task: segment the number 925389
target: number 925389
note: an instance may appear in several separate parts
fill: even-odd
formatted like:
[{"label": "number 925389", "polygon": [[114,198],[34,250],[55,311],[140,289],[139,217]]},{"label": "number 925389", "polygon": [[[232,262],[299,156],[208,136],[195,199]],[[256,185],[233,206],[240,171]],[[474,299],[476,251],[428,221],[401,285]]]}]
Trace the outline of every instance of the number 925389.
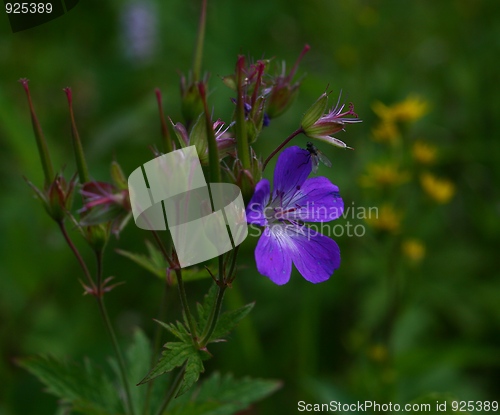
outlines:
[{"label": "number 925389", "polygon": [[38,3],[32,2],[30,3],[6,3],[6,13],[9,14],[13,13],[14,14],[39,14],[46,13],[50,14],[52,11],[52,3]]},{"label": "number 925389", "polygon": [[498,411],[499,407],[499,403],[496,401],[452,401],[452,410],[455,412],[487,412],[491,411],[494,412]]}]

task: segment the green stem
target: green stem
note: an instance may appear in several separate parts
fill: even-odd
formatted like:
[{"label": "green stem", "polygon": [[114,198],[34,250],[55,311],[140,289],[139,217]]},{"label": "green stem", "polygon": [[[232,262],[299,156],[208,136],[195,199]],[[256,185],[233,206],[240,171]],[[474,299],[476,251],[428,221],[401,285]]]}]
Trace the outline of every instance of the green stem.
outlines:
[{"label": "green stem", "polygon": [[226,280],[230,283],[234,280],[233,275],[233,274],[235,271],[236,265],[236,261],[239,249],[239,245],[235,247],[233,251],[233,255],[231,259],[231,264],[229,270],[229,271],[226,276]]},{"label": "green stem", "polygon": [[117,338],[112,325],[104,302],[104,298],[102,294],[100,284],[102,280],[102,261],[103,263],[102,251],[96,251],[97,268],[98,294],[96,298],[101,315],[107,331],[111,339],[114,351],[118,361],[119,369],[125,393],[125,397],[127,409],[127,413],[134,415],[134,411],[126,368],[125,362],[117,340]]},{"label": "green stem", "polygon": [[199,344],[199,348],[204,348],[209,341],[212,334],[215,329],[220,313],[221,308],[224,295],[227,285],[223,284],[218,285],[218,290],[217,294],[216,301],[210,315],[205,329],[202,335],[202,339]]},{"label": "green stem", "polygon": [[161,129],[163,141],[165,153],[169,153],[169,152],[173,151],[172,141],[169,130],[166,123],[164,115],[162,101],[161,92],[158,87],[155,91],[157,100],[160,118],[161,125]]},{"label": "green stem", "polygon": [[[151,358],[151,367],[155,364],[161,345],[161,338],[163,331],[162,327],[157,323],[156,327],[153,346],[153,352]],[[167,278],[165,278],[164,284],[164,288],[159,310],[158,313],[158,321],[164,321],[166,313],[167,305],[167,301],[169,285]],[[150,402],[152,390],[155,380],[155,378],[148,383],[145,401],[143,415],[149,415]]]},{"label": "green stem", "polygon": [[221,176],[218,149],[212,122],[208,108],[205,87],[203,83],[199,83],[198,87],[201,99],[203,104],[204,110],[206,129],[206,133],[208,145],[209,160],[210,182],[213,183],[221,183]]},{"label": "green stem", "polygon": [[286,139],[269,155],[265,161],[264,161],[262,170],[264,171],[265,168],[271,159],[287,144],[296,136],[303,132],[303,128],[300,128],[295,131]]},{"label": "green stem", "polygon": [[152,233],[164,257],[168,263],[170,268],[174,269],[176,267],[172,260],[168,251],[166,247],[163,243],[157,232],[154,230],[152,230]]},{"label": "green stem", "polygon": [[187,300],[186,292],[182,278],[182,272],[180,268],[176,268],[178,269],[174,269],[178,285],[181,302],[186,317],[193,341],[193,342],[197,343],[197,331],[194,322]]},{"label": "green stem", "polygon": [[199,23],[196,43],[193,62],[193,82],[197,82],[200,77],[202,63],[203,53],[204,40],[206,24],[207,0],[202,0],[202,6]]},{"label": "green stem", "polygon": [[176,275],[181,302],[182,307],[187,319],[189,328],[194,342],[196,342],[197,333],[196,328],[187,300],[184,284],[182,278],[182,272],[178,265],[174,264],[167,251],[164,245],[156,231],[152,231],[156,241],[165,258],[169,264],[170,268],[173,269]]},{"label": "green stem", "polygon": [[175,379],[163,401],[160,407],[156,413],[156,415],[162,415],[167,408],[173,397],[174,398],[181,386],[184,375],[186,371],[186,367],[187,363],[185,363],[182,367]]},{"label": "green stem", "polygon": [[246,123],[244,105],[244,98],[245,100],[243,85],[245,80],[244,77],[243,70],[245,63],[245,57],[240,55],[236,66],[237,96],[235,118],[235,132],[237,144],[238,157],[241,162],[244,169],[249,171],[251,168],[251,160],[246,127]]},{"label": "green stem", "polygon": [[60,221],[58,224],[63,235],[63,236],[71,250],[75,256],[86,277],[90,288],[95,292],[97,292],[97,288],[86,265],[86,264],[78,250],[72,241],[66,229],[64,222]]}]

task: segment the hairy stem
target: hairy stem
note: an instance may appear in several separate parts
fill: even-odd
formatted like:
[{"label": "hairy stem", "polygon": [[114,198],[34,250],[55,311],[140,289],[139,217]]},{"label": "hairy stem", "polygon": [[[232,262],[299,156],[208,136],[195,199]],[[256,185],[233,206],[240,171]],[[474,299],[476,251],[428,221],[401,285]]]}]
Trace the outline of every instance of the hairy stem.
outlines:
[{"label": "hairy stem", "polygon": [[[125,393],[125,397],[127,409],[127,413],[134,415],[134,411],[126,368],[125,362],[117,340],[115,332],[112,325],[104,302],[104,298],[101,292],[102,288],[99,284],[98,288],[98,294],[96,298],[101,315],[107,331],[111,339],[114,351],[118,361],[119,369]],[[102,283],[102,264],[103,260],[102,251],[96,251],[97,269],[97,279],[98,283]]]},{"label": "hairy stem", "polygon": [[250,170],[251,166],[251,162],[246,125],[244,105],[244,89],[243,85],[245,81],[243,71],[245,63],[245,57],[240,55],[237,62],[236,69],[237,94],[235,116],[235,129],[237,148],[238,156],[245,170]]},{"label": "hairy stem", "polygon": [[186,371],[186,362],[182,367],[166,395],[161,405],[155,415],[161,415],[164,413],[172,399],[174,398],[180,388],[184,375]]},{"label": "hairy stem", "polygon": [[65,226],[64,222],[60,221],[58,224],[65,240],[68,245],[75,256],[79,264],[83,271],[89,285],[89,288],[96,292],[97,288],[94,282],[86,264],[78,250],[72,241],[69,235]]},{"label": "hairy stem", "polygon": [[263,166],[262,170],[264,171],[265,168],[271,159],[287,144],[295,137],[304,131],[301,127],[295,131],[280,144],[266,159],[263,164]]},{"label": "hairy stem", "polygon": [[[161,347],[161,338],[163,331],[162,327],[157,323],[156,327],[153,345],[153,349],[151,357],[151,367],[155,364],[159,352]],[[167,301],[169,286],[168,278],[166,277],[164,282],[164,286],[162,298],[160,303],[160,307],[158,313],[158,321],[164,321],[166,313],[167,305]],[[148,415],[150,412],[150,402],[152,390],[155,380],[154,378],[148,383],[144,406],[143,415]]]},{"label": "hairy stem", "polygon": [[182,272],[180,268],[175,264],[173,262],[169,255],[165,246],[156,231],[152,231],[156,241],[165,258],[169,264],[170,268],[173,269],[176,275],[181,302],[182,307],[187,319],[189,328],[194,342],[196,342],[197,333],[196,328],[187,300],[184,284],[182,278]]},{"label": "hairy stem", "polygon": [[205,329],[202,335],[202,339],[199,344],[200,348],[204,348],[209,341],[212,334],[215,329],[219,317],[223,299],[224,295],[227,285],[223,284],[218,285],[218,290],[216,300],[213,308],[210,315]]}]

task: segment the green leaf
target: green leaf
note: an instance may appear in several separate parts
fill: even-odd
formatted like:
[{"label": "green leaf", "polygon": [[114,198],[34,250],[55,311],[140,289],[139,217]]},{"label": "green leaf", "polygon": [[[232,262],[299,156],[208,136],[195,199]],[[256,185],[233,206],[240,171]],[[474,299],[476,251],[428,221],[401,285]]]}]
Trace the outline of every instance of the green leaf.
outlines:
[{"label": "green leaf", "polygon": [[[147,387],[138,387],[137,383],[143,376],[144,368],[151,366],[151,345],[149,340],[139,328],[134,333],[133,341],[127,350],[125,355],[126,367],[128,373],[129,387],[131,394],[132,402],[135,414],[140,414],[143,410],[148,392]],[[154,403],[159,402],[164,391],[161,384],[154,384],[151,398]],[[116,376],[117,382],[121,382],[121,375],[118,363],[115,358],[111,358],[110,363]]]},{"label": "green leaf", "polygon": [[154,320],[157,322],[175,336],[181,340],[186,343],[190,343],[192,341],[189,333],[187,329],[182,323],[178,321],[175,323],[165,323],[158,320]]},{"label": "green leaf", "polygon": [[20,365],[33,374],[47,387],[47,391],[62,400],[62,404],[70,404],[75,412],[90,415],[115,415],[124,413],[119,400],[119,394],[109,379],[102,371],[95,367],[87,360],[83,366],[63,361],[50,356],[37,356],[28,358],[19,361]]},{"label": "green leaf", "polygon": [[[135,253],[119,249],[116,250],[117,253],[131,260],[141,267],[163,280],[166,275],[166,271],[169,266],[160,250],[152,243],[146,240],[146,246],[148,251],[148,255]],[[195,267],[191,267],[188,269],[183,269],[183,281],[186,282],[207,278],[211,275],[203,268]],[[170,278],[170,283],[174,286],[177,282],[175,276],[172,271]]]},{"label": "green leaf", "polygon": [[181,395],[191,388],[192,385],[197,382],[200,373],[204,371],[204,367],[202,361],[202,352],[196,349],[192,343],[178,342],[170,342],[165,345],[166,350],[162,354],[162,356],[159,360],[156,365],[139,384],[139,385],[147,382],[165,373],[172,371],[174,368],[183,366],[186,362],[186,371],[177,396]]},{"label": "green leaf", "polygon": [[253,309],[255,303],[251,303],[235,310],[227,311],[220,315],[215,329],[210,338],[210,342],[216,341],[226,335],[235,328],[235,327],[243,318],[247,316],[249,312]]},{"label": "green leaf", "polygon": [[143,254],[139,254],[117,249],[116,251],[117,253],[130,259],[134,262],[154,275],[160,278],[165,278],[166,269],[168,265],[165,260],[165,266],[160,267],[154,262],[152,258],[147,256]]},{"label": "green leaf", "polygon": [[[224,312],[219,317],[215,328],[210,338],[209,342],[213,342],[219,340],[235,328],[238,323],[252,310],[254,303],[250,303],[238,309]],[[214,306],[218,290],[217,285],[213,284],[206,295],[202,304],[197,303],[198,321],[198,327],[205,327],[208,321],[209,316]]]},{"label": "green leaf", "polygon": [[216,299],[218,288],[216,284],[212,284],[207,294],[205,295],[202,303],[197,303],[197,308],[198,318],[197,325],[201,328],[205,328],[212,309],[213,309]]},{"label": "green leaf", "polygon": [[218,373],[214,373],[199,386],[190,393],[174,400],[168,414],[175,415],[230,415],[248,408],[250,404],[262,399],[271,394],[281,387],[281,382],[274,380],[270,380],[246,378],[239,380],[234,379],[232,375],[228,375],[222,376]]}]

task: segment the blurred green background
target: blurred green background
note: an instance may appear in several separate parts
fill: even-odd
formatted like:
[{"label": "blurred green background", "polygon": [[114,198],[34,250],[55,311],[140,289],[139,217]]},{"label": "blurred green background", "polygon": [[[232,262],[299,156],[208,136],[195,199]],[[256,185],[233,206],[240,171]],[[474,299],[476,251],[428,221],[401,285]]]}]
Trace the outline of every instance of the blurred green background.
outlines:
[{"label": "blurred green background", "polygon": [[[207,362],[207,373],[214,370],[283,380],[283,389],[253,408],[255,414],[296,414],[299,399],[320,404],[334,399],[349,403],[359,400],[406,403],[427,393],[446,393],[460,400],[500,400],[500,286],[498,253],[500,229],[500,131],[496,125],[500,107],[497,61],[500,54],[500,3],[494,0],[348,1],[210,0],[203,68],[211,73],[209,100],[216,118],[231,119],[231,93],[218,78],[233,72],[237,54],[294,62],[305,42],[311,45],[298,74],[306,73],[299,97],[287,114],[271,122],[254,148],[264,157],[298,126],[303,113],[325,89],[332,90],[331,105],[342,88],[344,101],[352,101],[363,122],[338,135],[356,150],[346,151],[317,144],[333,163],[332,169],[321,166],[318,174],[327,175],[339,186],[346,206],[392,206],[397,227],[385,227],[351,217],[338,220],[340,224],[362,225],[366,231],[363,237],[335,237],[342,251],[342,266],[329,281],[317,286],[305,282],[295,270],[287,286],[276,286],[256,272],[253,254],[256,238],[249,238],[244,244],[239,276],[226,297],[226,307],[256,300],[254,312],[233,334],[230,342],[212,347],[215,358]],[[0,415],[53,414],[57,399],[43,392],[41,383],[16,365],[14,359],[36,353],[50,353],[80,361],[88,355],[104,367],[111,348],[92,298],[82,297],[81,272],[59,233],[23,180],[23,175],[39,186],[43,181],[25,96],[17,79],[29,77],[32,96],[57,168],[65,166],[68,177],[75,170],[66,100],[61,88],[72,86],[77,122],[94,179],[108,181],[108,165],[114,157],[128,173],[153,157],[148,146],[161,143],[154,88],[163,90],[165,111],[175,121],[179,120],[178,72],[190,69],[200,1],[167,0],[94,2],[83,0],[66,16],[36,28],[11,34],[5,13],[0,18],[0,147],[2,181],[0,227]],[[107,250],[106,273],[126,283],[107,296],[111,315],[123,343],[129,342],[134,326],[153,336],[162,283],[113,251],[117,247],[143,253],[147,234],[130,225]],[[402,101],[412,94],[427,102],[428,112],[416,121],[403,125],[397,145],[373,141],[373,130],[380,122],[372,107],[377,100],[389,106]],[[421,188],[421,173],[427,171],[454,184],[452,198],[439,204]],[[402,183],[380,183],[369,166],[373,163],[396,163],[404,172]],[[431,165],[421,166],[412,157],[412,147],[418,138],[436,147],[437,156]],[[187,285],[189,298],[199,301],[210,282],[206,280]],[[169,308],[176,319],[179,305],[176,291],[171,290]],[[133,19],[129,12],[134,5],[146,9],[145,20]],[[91,255],[82,241],[77,242],[90,261]],[[293,142],[304,147],[307,139],[299,137]],[[376,181],[364,185],[360,175]]]}]

